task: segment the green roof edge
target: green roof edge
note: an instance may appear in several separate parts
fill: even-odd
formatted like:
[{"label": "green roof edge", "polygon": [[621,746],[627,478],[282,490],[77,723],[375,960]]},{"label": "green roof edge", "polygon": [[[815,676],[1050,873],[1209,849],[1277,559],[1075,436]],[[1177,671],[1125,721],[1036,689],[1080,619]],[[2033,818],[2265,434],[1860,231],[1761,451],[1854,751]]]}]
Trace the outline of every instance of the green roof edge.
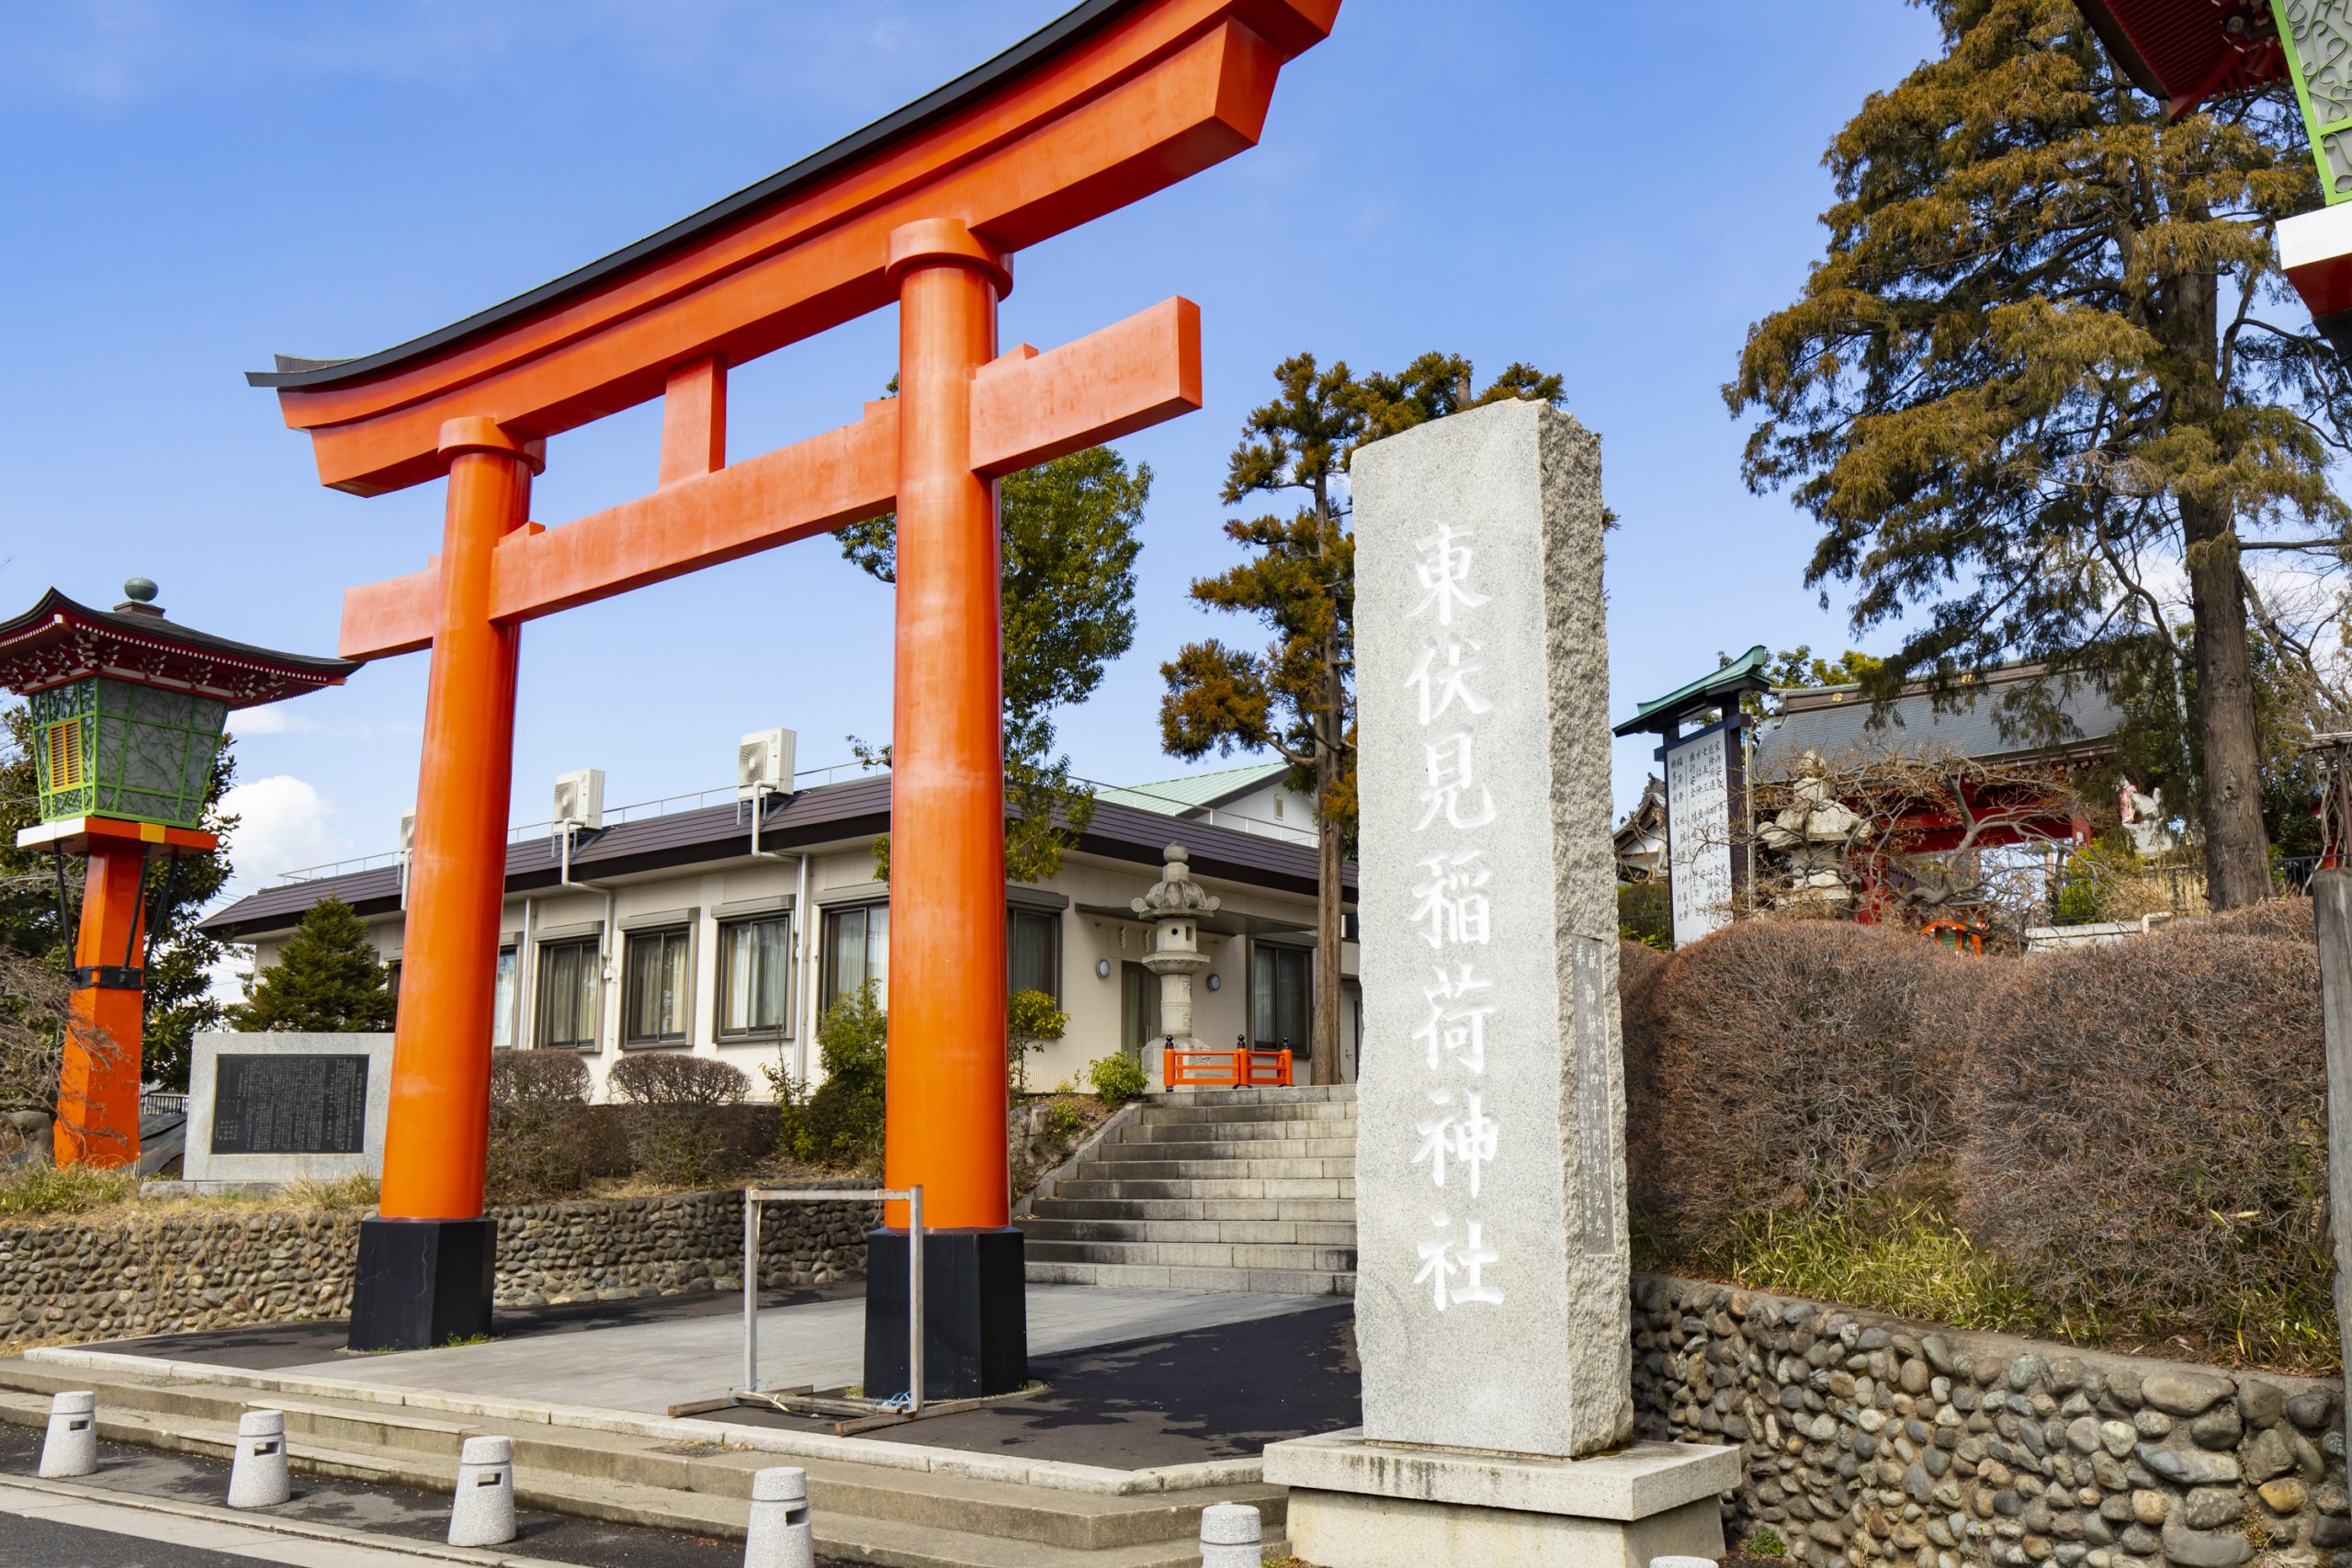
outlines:
[{"label": "green roof edge", "polygon": [[1767,645],[1758,644],[1739,657],[1655,700],[1638,703],[1635,716],[1618,725],[1611,733],[1619,738],[1655,728],[1648,720],[1662,712],[1696,699],[1733,690],[1765,684],[1761,672],[1770,657]]}]

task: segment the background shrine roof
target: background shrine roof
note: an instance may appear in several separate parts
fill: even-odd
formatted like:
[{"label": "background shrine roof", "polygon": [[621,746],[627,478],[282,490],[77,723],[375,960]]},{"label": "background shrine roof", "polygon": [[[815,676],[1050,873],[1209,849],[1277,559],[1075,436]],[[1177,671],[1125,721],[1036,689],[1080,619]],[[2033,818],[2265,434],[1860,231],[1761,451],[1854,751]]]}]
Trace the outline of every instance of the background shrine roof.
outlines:
[{"label": "background shrine roof", "polygon": [[2285,78],[2289,72],[2264,0],[2076,0],[2079,6],[2118,64],[2143,91],[2165,100],[2177,117],[2212,95]]},{"label": "background shrine roof", "polygon": [[[571,860],[574,877],[596,880],[650,874],[749,855],[751,818],[731,803],[617,824],[576,838]],[[784,852],[865,840],[888,830],[891,780],[881,774],[800,790],[770,810],[762,826],[761,848]],[[387,866],[267,887],[237,901],[203,920],[199,928],[221,940],[243,941],[294,926],[304,912],[332,894],[368,918],[394,914],[401,908],[399,871]],[[1193,875],[1312,896],[1316,888],[1317,852],[1314,846],[1189,820],[1178,835],[1188,849]],[[1132,863],[1156,876],[1171,831],[1169,818],[1098,797],[1093,816],[1075,846],[1081,852]],[[509,842],[504,887],[509,896],[557,887],[562,872],[548,836]],[[1358,884],[1354,862],[1342,863],[1342,895],[1351,902]]]},{"label": "background shrine roof", "polygon": [[1290,769],[1286,762],[1270,761],[1178,776],[1170,779],[1098,790],[1096,798],[1170,817],[1189,810],[1219,806],[1284,776]]},{"label": "background shrine roof", "polygon": [[514,298],[444,327],[368,355],[323,359],[278,355],[273,370],[247,372],[250,386],[273,389],[318,388],[368,377],[425,355],[584,291],[663,252],[687,245],[748,213],[784,200],[893,141],[957,111],[1125,13],[1155,0],[1087,0],[997,56],[915,101],[767,177],[624,248]]},{"label": "background shrine roof", "polygon": [[[1759,774],[1786,770],[1808,750],[1828,759],[1859,751],[1953,751],[1979,761],[2104,750],[2126,717],[2104,688],[2085,676],[2055,677],[2041,663],[2018,663],[1984,671],[1962,686],[1957,706],[1939,713],[1928,682],[1914,682],[1888,705],[1879,725],[1872,725],[1873,705],[1858,685],[1781,690],[1782,712],[1755,728],[1754,767]],[[2004,732],[2004,700],[2046,680],[2043,693],[2071,728],[2067,739],[2039,745],[2030,735]]]},{"label": "background shrine roof", "polygon": [[91,674],[108,673],[193,689],[242,708],[341,682],[360,666],[356,660],[274,650],[207,633],[169,620],[162,611],[141,605],[102,611],[72,600],[52,587],[30,609],[0,624],[0,684],[22,694]]},{"label": "background shrine roof", "polygon": [[1651,730],[1663,730],[1679,718],[1681,710],[1696,705],[1711,705],[1720,699],[1744,691],[1770,689],[1761,672],[1770,657],[1766,647],[1759,644],[1709,673],[1696,679],[1657,699],[1637,703],[1636,716],[1616,726],[1611,734],[1622,737]]}]

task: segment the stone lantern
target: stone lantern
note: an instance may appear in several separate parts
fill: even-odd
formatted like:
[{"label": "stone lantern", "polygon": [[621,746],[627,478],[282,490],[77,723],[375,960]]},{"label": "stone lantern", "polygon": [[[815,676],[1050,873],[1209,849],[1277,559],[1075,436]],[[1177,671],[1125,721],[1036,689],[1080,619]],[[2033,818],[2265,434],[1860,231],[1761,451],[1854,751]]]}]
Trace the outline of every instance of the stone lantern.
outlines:
[{"label": "stone lantern", "polygon": [[[1140,960],[1147,969],[1159,977],[1161,1046],[1182,1050],[1198,1047],[1192,1032],[1193,977],[1209,967],[1212,960],[1199,949],[1199,917],[1217,911],[1221,902],[1190,877],[1187,852],[1180,842],[1166,847],[1161,876],[1143,897],[1131,900],[1132,910],[1154,923],[1154,948]],[[1164,1086],[1160,1052],[1147,1044],[1144,1066],[1155,1090]]]}]

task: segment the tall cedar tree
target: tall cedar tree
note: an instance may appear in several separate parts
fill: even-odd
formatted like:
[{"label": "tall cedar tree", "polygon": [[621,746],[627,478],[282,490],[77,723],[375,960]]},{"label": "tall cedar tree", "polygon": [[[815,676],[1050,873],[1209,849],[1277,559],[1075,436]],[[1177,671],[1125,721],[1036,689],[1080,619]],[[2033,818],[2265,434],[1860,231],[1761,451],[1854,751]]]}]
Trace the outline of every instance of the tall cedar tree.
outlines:
[{"label": "tall cedar tree", "polygon": [[[2060,669],[2117,671],[2135,658],[2190,661],[2201,765],[2199,811],[2215,907],[2243,906],[2268,892],[2247,612],[2264,613],[2240,566],[2247,551],[2343,551],[2347,511],[2327,484],[2326,464],[2346,447],[2352,382],[2281,284],[2272,229],[2279,218],[2318,203],[2312,161],[2285,89],[2226,97],[2174,124],[2117,71],[2070,0],[1920,0],[1940,23],[1946,52],[1867,100],[1826,153],[1839,199],[1825,218],[1830,243],[1797,302],[1752,328],[1726,401],[1762,413],[1744,458],[1752,489],[1786,487],[1822,526],[1806,582],[1853,582],[1856,629],[1903,620],[1906,640],[1870,680],[1876,697],[1925,672],[1942,680],[2010,654],[2052,660]],[[2195,628],[2184,649],[2148,587],[2151,567],[2185,572]]]},{"label": "tall cedar tree", "polygon": [[[210,773],[202,827],[224,837],[224,847],[203,855],[178,857],[170,868],[153,867],[148,873],[150,952],[147,957],[141,1069],[144,1081],[185,1091],[195,1032],[219,1025],[223,1010],[210,996],[209,969],[224,956],[220,944],[196,928],[203,909],[232,874],[225,838],[237,820],[220,811],[220,801],[235,778],[231,739],[225,737]],[[21,703],[0,716],[0,947],[64,970],[72,965],[71,948],[84,878],[84,861],[69,856],[62,864],[66,924],[61,926],[57,867],[50,855],[17,850],[16,833],[39,820],[39,804],[29,742],[29,712]]]},{"label": "tall cedar tree", "polygon": [[1464,357],[1430,352],[1396,374],[1352,375],[1344,361],[1322,370],[1311,353],[1287,358],[1273,371],[1280,395],[1249,415],[1219,499],[1229,507],[1256,496],[1299,492],[1305,501],[1293,514],[1227,520],[1225,534],[1254,556],[1219,576],[1196,580],[1190,592],[1201,604],[1255,616],[1273,636],[1261,653],[1214,640],[1187,645],[1161,669],[1167,688],[1161,712],[1164,748],[1174,756],[1195,761],[1211,751],[1271,750],[1290,765],[1289,784],[1317,802],[1318,885],[1310,1049],[1315,1081],[1330,1084],[1339,1075],[1342,858],[1356,826],[1352,555],[1344,471],[1360,445],[1462,410],[1510,397],[1560,403],[1561,379],[1516,362],[1474,396],[1473,365]]},{"label": "tall cedar tree", "polygon": [[[1012,881],[1039,882],[1057,871],[1062,851],[1091,820],[1093,795],[1071,782],[1069,757],[1056,754],[1055,709],[1082,702],[1097,689],[1108,662],[1127,651],[1135,633],[1135,563],[1141,547],[1138,531],[1153,476],[1148,464],[1130,468],[1117,452],[1098,446],[1002,479],[1000,509],[1007,874]],[[895,514],[888,514],[841,530],[844,557],[881,581],[896,582]],[[887,875],[888,838],[876,843],[877,863]],[[861,758],[884,756],[860,745]]]},{"label": "tall cedar tree", "polygon": [[332,897],[311,907],[280,952],[277,963],[254,975],[245,1000],[228,1009],[232,1025],[243,1032],[364,1032],[390,1031],[396,1010],[389,966],[379,961],[363,923],[350,906]]}]

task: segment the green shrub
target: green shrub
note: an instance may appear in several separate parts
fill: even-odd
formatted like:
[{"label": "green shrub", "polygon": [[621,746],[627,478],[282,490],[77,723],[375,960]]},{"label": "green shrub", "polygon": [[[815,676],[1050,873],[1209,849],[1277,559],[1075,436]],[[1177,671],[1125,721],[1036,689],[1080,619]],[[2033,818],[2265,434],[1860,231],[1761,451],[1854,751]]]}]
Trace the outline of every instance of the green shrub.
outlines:
[{"label": "green shrub", "polygon": [[818,1041],[825,1078],[812,1092],[779,1063],[763,1069],[777,1094],[783,1141],[796,1158],[813,1163],[846,1165],[864,1170],[879,1170],[883,1150],[887,1075],[888,1017],[878,1002],[876,985],[871,981],[837,1003],[820,1021]]},{"label": "green shrub", "polygon": [[1055,1133],[1066,1136],[1079,1132],[1085,1124],[1085,1116],[1074,1106],[1065,1101],[1055,1103],[1048,1113],[1050,1124]]},{"label": "green shrub", "polygon": [[1091,1063],[1088,1069],[1089,1077],[1102,1103],[1107,1109],[1114,1109],[1141,1097],[1148,1090],[1148,1080],[1144,1069],[1135,1059],[1122,1053],[1098,1059]]},{"label": "green shrub", "polygon": [[1769,1525],[1757,1525],[1740,1544],[1738,1549],[1741,1554],[1753,1557],[1782,1558],[1787,1555],[1786,1544],[1780,1535]]},{"label": "green shrub", "polygon": [[1028,1055],[1042,1051],[1048,1043],[1064,1037],[1069,1019],[1049,994],[1031,988],[1012,992],[1008,1002],[1008,1058],[1012,1090],[1017,1094],[1025,1093]]}]

